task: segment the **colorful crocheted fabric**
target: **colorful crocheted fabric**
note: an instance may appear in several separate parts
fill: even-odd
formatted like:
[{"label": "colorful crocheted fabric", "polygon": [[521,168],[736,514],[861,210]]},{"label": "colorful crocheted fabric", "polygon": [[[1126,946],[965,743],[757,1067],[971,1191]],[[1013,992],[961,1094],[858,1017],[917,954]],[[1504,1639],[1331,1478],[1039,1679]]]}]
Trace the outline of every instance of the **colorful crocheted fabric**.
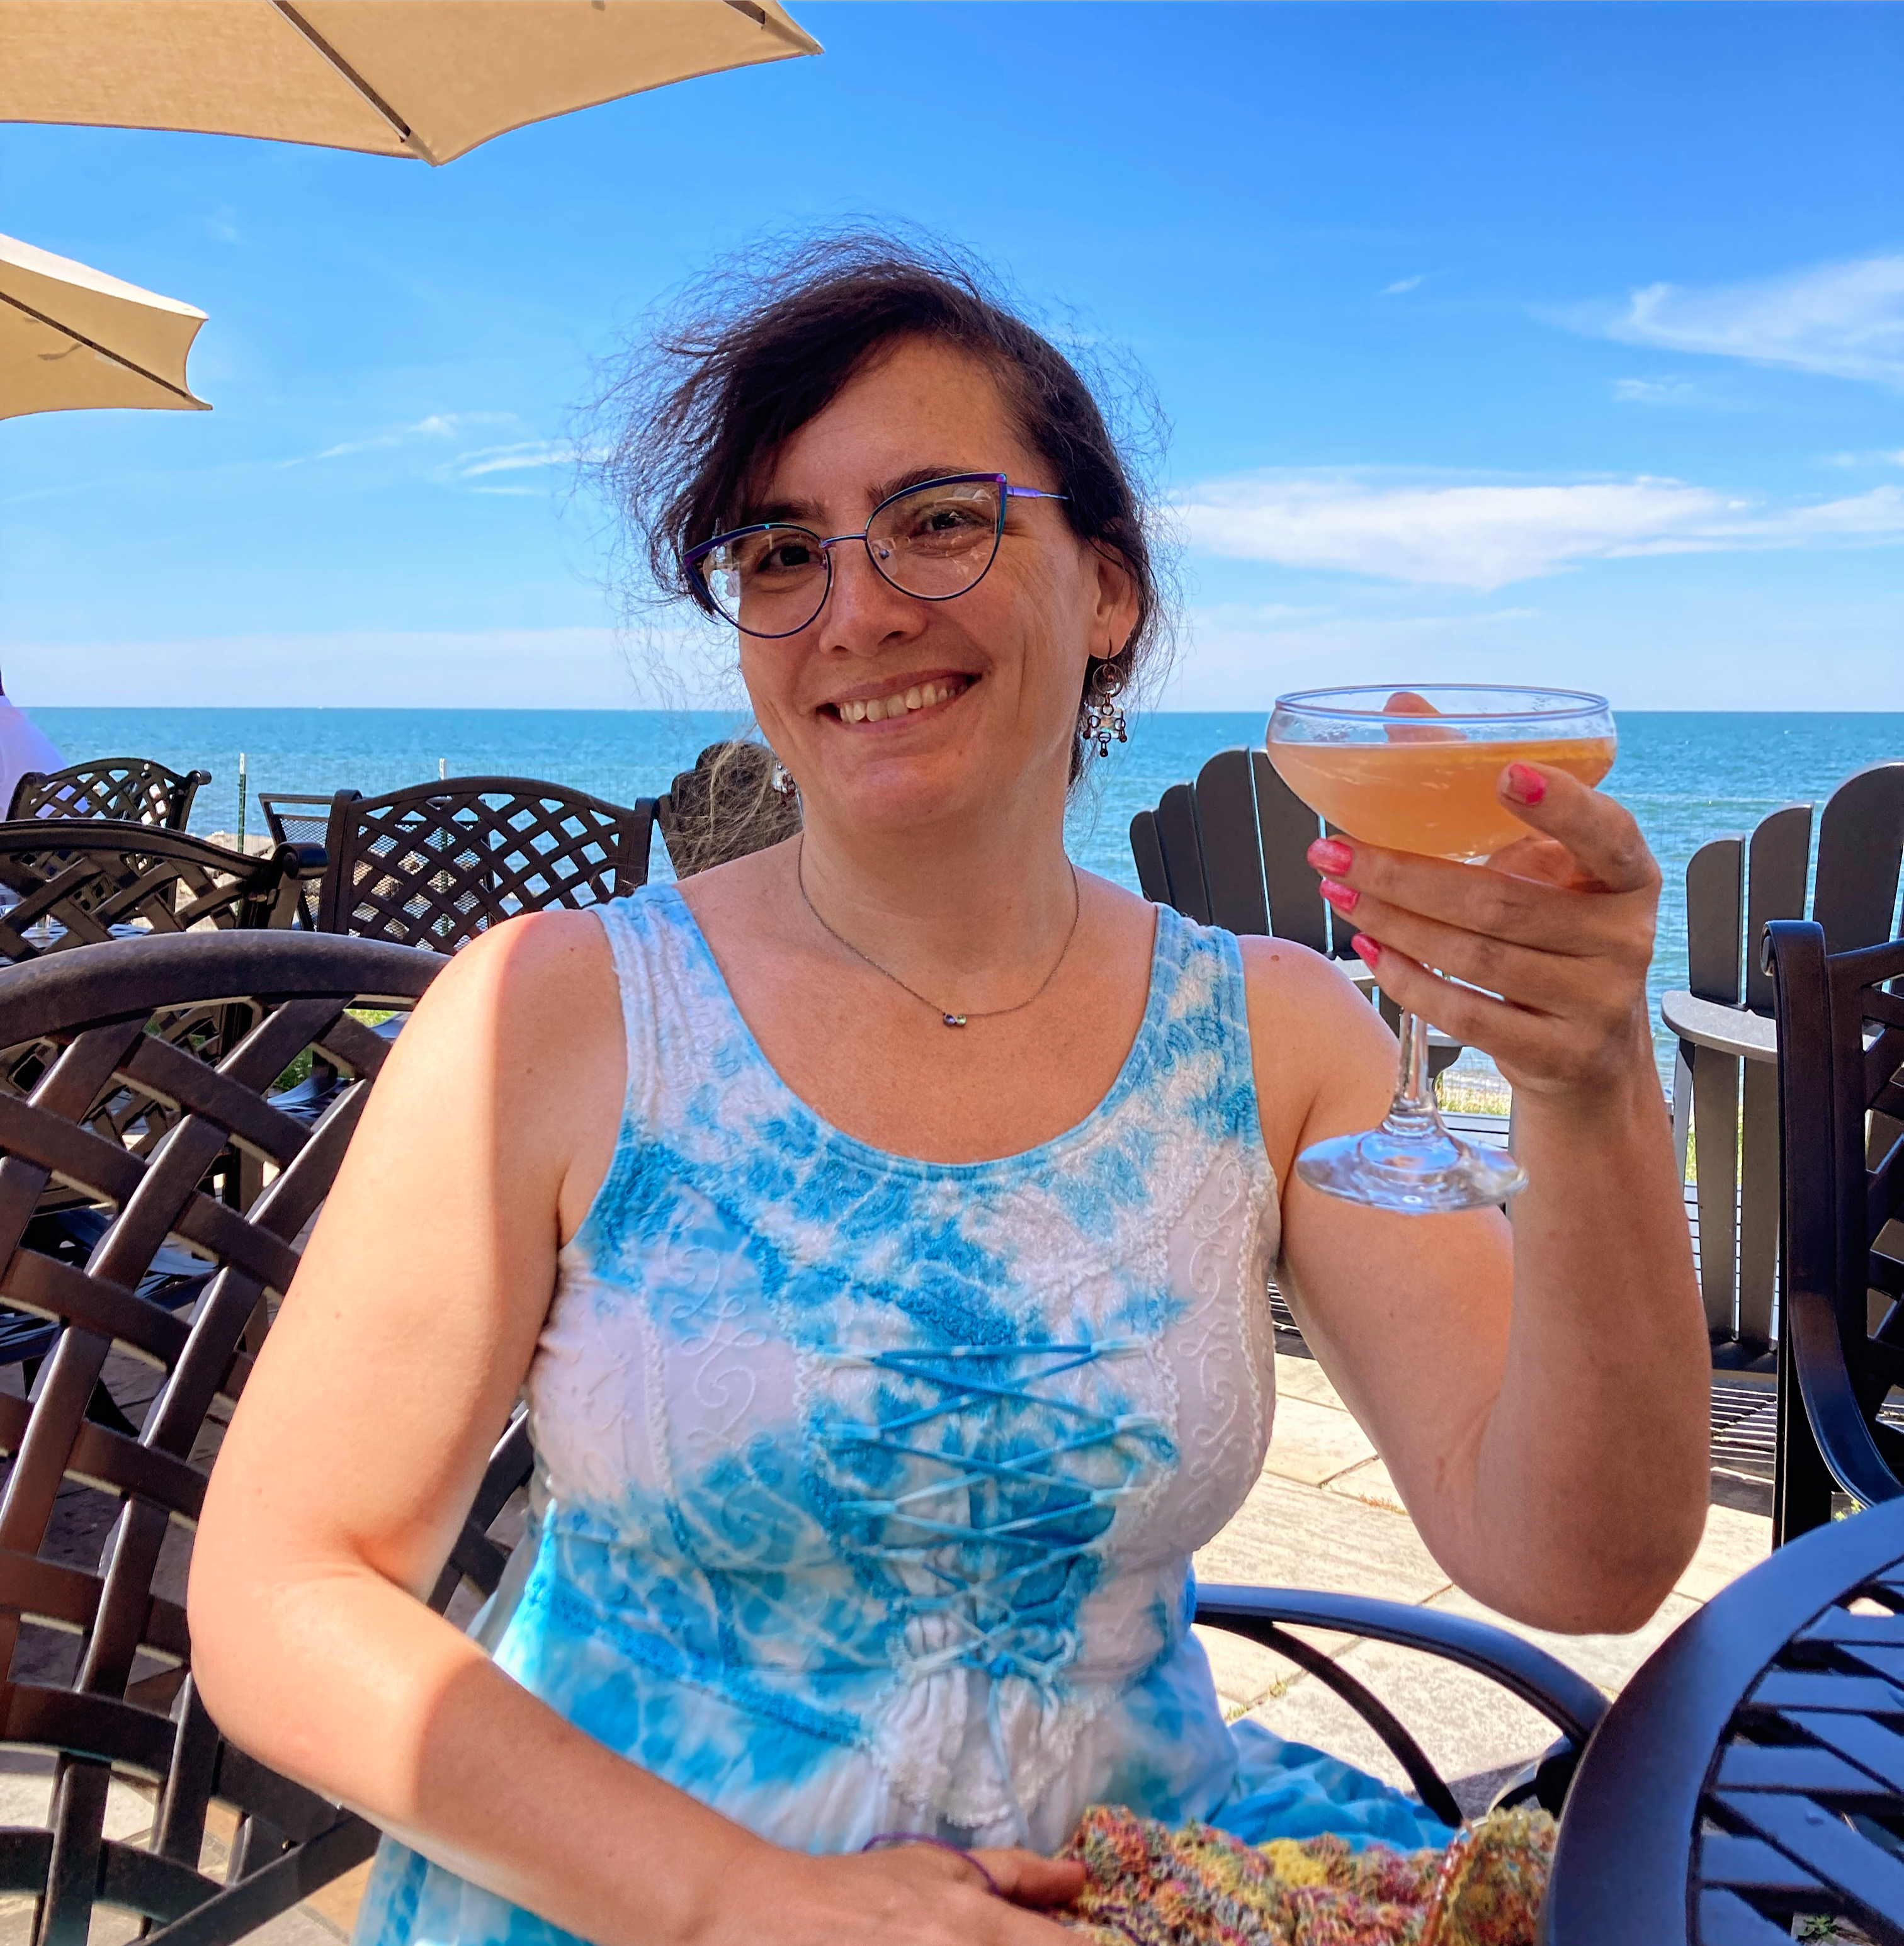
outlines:
[{"label": "colorful crocheted fabric", "polygon": [[1062,1855],[1082,1860],[1089,1873],[1085,1893],[1061,1918],[1093,1946],[1532,1946],[1556,1840],[1555,1821],[1539,1809],[1499,1812],[1458,1833],[1448,1847],[1404,1853],[1376,1844],[1355,1852],[1336,1836],[1251,1846],[1205,1823],[1173,1828],[1116,1806],[1091,1807]]}]

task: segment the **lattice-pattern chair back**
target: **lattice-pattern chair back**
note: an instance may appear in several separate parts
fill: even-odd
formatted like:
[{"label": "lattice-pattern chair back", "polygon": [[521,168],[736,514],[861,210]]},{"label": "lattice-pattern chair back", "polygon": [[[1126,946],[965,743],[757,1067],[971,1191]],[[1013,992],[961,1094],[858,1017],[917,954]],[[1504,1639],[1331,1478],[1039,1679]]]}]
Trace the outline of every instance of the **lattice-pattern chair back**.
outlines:
[{"label": "lattice-pattern chair back", "polygon": [[802,820],[798,798],[772,789],[773,755],[764,745],[745,740],[711,745],[701,752],[693,769],[676,775],[669,792],[657,802],[656,814],[677,878],[690,876],[784,841],[799,831]]},{"label": "lattice-pattern chair back", "polygon": [[1766,950],[1776,988],[1782,1183],[1779,1435],[1775,1495],[1775,1537],[1782,1541],[1829,1521],[1835,1490],[1867,1505],[1904,1496],[1904,1414],[1890,1406],[1893,1388],[1904,1386],[1904,940],[1828,955],[1826,930],[1816,922],[1782,919],[1768,925]]},{"label": "lattice-pattern chair back", "polygon": [[299,854],[290,846],[255,858],[182,834],[126,821],[26,820],[0,824],[0,885],[14,901],[0,913],[0,959],[24,962],[57,951],[141,933],[181,933],[198,927],[246,929],[289,924],[295,912]]},{"label": "lattice-pattern chair back", "polygon": [[318,914],[319,928],[451,951],[508,916],[553,907],[583,907],[631,893],[646,882],[653,814],[651,800],[623,807],[550,783],[508,777],[468,777],[418,786],[370,799],[345,791],[334,799],[326,844],[328,860]]},{"label": "lattice-pattern chair back", "polygon": [[[191,1535],[224,1422],[294,1271],[303,1234],[326,1194],[389,1044],[348,1009],[410,1008],[444,963],[435,956],[366,941],[280,931],[194,935],[88,948],[5,974],[5,1036],[51,1055],[29,1096],[0,1098],[0,1298],[48,1321],[54,1339],[30,1398],[1,1388],[0,1741],[44,1757],[48,1799],[42,1821],[0,1833],[0,1890],[40,1900],[38,1946],[84,1946],[96,1913],[116,1938],[141,1920],[168,1946],[223,1946],[366,1858],[377,1836],[369,1826],[225,1744],[195,1691],[184,1602]],[[519,1423],[505,1436],[436,1595],[441,1608],[467,1575],[466,1608],[494,1587],[504,1553],[485,1533],[527,1472],[527,1432]],[[36,1249],[34,1234],[48,1196],[80,1194],[97,1214],[93,1247],[81,1262]],[[252,1024],[214,1063],[168,1030],[174,1018],[239,1005]],[[164,1136],[145,1153],[100,1131],[101,1103],[163,1104]],[[207,1191],[207,1173],[236,1146],[273,1173],[243,1212]],[[298,1089],[279,1084],[312,1052],[346,1078],[316,1119],[295,1109]],[[187,1258],[198,1284],[188,1310],[140,1295],[156,1259]],[[100,1422],[103,1388],[130,1431]]]},{"label": "lattice-pattern chair back", "polygon": [[18,779],[7,815],[9,820],[39,817],[84,818],[133,822],[179,831],[186,829],[198,789],[211,781],[211,773],[199,768],[182,774],[151,758],[118,757],[88,760],[51,773],[26,772]]}]

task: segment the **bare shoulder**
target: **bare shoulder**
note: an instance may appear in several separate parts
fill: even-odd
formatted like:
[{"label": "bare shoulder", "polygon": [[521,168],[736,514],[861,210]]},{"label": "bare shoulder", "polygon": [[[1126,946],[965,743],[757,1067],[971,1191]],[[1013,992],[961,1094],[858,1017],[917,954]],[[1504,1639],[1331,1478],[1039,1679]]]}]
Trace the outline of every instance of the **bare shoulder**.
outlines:
[{"label": "bare shoulder", "polygon": [[588,912],[552,911],[515,917],[490,929],[459,952],[437,978],[397,1043],[377,1092],[376,1119],[413,1118],[440,1144],[447,1132],[488,1150],[515,1181],[544,1181],[555,1189],[567,1234],[603,1178],[617,1133],[626,1086],[626,1037],[613,955],[601,921]]},{"label": "bare shoulder", "polygon": [[1295,941],[1263,935],[1246,935],[1238,938],[1251,1013],[1294,1021],[1307,1017],[1350,1020],[1360,1025],[1361,1016],[1373,1012],[1341,965]]},{"label": "bare shoulder", "polygon": [[484,1040],[500,1051],[533,1057],[573,1045],[592,1028],[618,1018],[617,988],[612,955],[601,920],[586,911],[552,910],[519,916],[489,928],[456,953],[434,983],[417,1012],[415,1033],[419,1039],[434,1039],[438,1024],[453,1015],[462,1032],[480,1024]]}]

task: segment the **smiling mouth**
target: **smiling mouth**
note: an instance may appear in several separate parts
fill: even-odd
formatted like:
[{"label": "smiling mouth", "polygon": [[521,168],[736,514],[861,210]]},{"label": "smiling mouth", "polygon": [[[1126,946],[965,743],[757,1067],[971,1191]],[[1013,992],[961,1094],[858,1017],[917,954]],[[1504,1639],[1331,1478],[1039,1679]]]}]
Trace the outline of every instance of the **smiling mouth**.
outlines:
[{"label": "smiling mouth", "polygon": [[822,712],[848,725],[887,721],[911,715],[954,700],[970,687],[975,678],[966,675],[933,679],[882,697],[822,705]]}]

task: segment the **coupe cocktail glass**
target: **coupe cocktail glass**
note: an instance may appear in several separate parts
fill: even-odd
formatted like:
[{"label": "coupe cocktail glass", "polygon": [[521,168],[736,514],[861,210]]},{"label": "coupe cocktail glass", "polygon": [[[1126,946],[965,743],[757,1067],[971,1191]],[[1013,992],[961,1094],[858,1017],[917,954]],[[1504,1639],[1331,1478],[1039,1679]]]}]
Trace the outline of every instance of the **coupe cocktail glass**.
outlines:
[{"label": "coupe cocktail glass", "polygon": [[[1572,691],[1451,684],[1409,688],[1368,687],[1299,693],[1278,699],[1268,729],[1267,753],[1284,782],[1332,826],[1364,844],[1467,861],[1480,860],[1532,832],[1498,794],[1502,769],[1512,761],[1536,762],[1596,786],[1612,766],[1616,748],[1615,721],[1604,698]],[[1498,1204],[1525,1186],[1526,1176],[1507,1151],[1482,1150],[1454,1136],[1442,1121],[1427,1076],[1426,1028],[1416,1015],[1402,1015],[1400,1083],[1387,1115],[1378,1129],[1316,1143],[1298,1157],[1297,1173],[1312,1187],[1357,1203],[1412,1213],[1452,1212]]]}]

